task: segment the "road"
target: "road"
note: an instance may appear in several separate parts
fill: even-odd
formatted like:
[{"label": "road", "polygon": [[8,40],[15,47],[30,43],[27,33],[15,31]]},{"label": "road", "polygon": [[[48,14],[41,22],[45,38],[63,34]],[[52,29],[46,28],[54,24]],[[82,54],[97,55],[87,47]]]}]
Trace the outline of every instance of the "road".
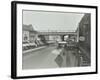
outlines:
[{"label": "road", "polygon": [[35,69],[38,68],[36,69],[41,68],[53,68],[58,67],[58,66],[55,61],[54,61],[57,56],[56,54],[52,53],[56,48],[56,46],[48,46],[48,47],[41,49],[37,51],[32,51],[34,52],[27,53],[24,55],[23,56],[22,64],[23,63],[22,65],[23,69]]},{"label": "road", "polygon": [[[61,49],[56,49],[56,46],[47,46],[46,48],[40,49],[36,51],[33,51],[29,53],[25,53],[27,54],[23,55],[22,60],[22,68],[25,69],[35,69],[48,68],[52,68],[67,67],[72,67],[77,65],[77,57],[76,59],[75,55],[72,54],[70,50],[66,56],[66,52],[65,55],[62,55],[63,54],[63,50]],[[61,56],[58,57],[58,54],[61,54]]]}]

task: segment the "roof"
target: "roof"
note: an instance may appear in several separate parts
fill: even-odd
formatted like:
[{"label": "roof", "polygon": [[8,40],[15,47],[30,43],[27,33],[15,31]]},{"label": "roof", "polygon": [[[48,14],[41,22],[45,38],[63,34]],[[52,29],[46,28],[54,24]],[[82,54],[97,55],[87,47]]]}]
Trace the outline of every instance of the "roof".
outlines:
[{"label": "roof", "polygon": [[24,32],[25,31],[38,32],[36,31],[35,31],[32,25],[30,24],[31,25],[27,25],[23,24],[22,28]]}]

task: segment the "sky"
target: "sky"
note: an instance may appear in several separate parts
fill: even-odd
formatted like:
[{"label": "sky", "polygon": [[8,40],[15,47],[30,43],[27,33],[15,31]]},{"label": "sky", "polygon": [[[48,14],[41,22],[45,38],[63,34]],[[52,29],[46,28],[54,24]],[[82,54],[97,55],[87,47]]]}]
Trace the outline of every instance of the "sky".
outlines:
[{"label": "sky", "polygon": [[71,32],[76,30],[80,21],[82,18],[84,14],[80,13],[75,13],[65,12],[67,13],[63,12],[54,12],[40,11],[34,11],[24,10],[23,13],[23,24],[27,25],[32,24],[33,28],[38,31],[57,31],[64,32],[62,31],[67,32]]}]

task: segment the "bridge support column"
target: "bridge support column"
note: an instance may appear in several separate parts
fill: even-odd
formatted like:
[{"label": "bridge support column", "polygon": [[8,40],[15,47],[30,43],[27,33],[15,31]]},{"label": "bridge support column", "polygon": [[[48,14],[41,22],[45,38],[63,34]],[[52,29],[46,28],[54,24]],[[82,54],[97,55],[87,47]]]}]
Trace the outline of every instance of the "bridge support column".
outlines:
[{"label": "bridge support column", "polygon": [[64,36],[66,35],[61,35],[61,40],[64,41]]}]

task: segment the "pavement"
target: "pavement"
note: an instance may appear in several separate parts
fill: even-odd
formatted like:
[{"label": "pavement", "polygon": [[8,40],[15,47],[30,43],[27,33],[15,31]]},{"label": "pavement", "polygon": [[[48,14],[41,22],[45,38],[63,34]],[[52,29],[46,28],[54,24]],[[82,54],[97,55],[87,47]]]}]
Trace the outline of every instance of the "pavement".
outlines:
[{"label": "pavement", "polygon": [[21,53],[26,54],[30,52],[34,51],[45,48],[47,46],[39,46],[41,47],[37,47],[32,49],[26,50]]}]

